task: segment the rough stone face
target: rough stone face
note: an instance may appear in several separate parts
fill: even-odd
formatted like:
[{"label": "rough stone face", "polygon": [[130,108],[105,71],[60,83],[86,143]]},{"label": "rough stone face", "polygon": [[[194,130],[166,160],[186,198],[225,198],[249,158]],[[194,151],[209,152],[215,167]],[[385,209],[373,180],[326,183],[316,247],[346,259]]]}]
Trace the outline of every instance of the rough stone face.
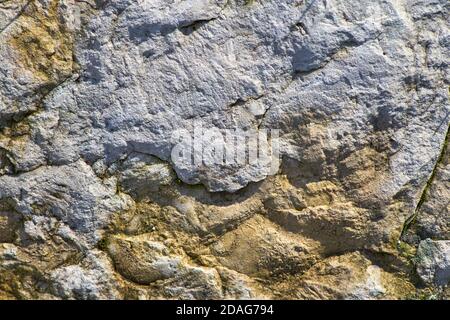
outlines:
[{"label": "rough stone face", "polygon": [[304,299],[402,299],[426,296],[447,298],[450,179],[448,146],[450,115],[449,92],[450,31],[448,18],[450,6],[447,0],[330,0],[325,1],[307,0],[6,0],[0,1],[0,228],[0,298],[11,299],[248,299],[257,298]]},{"label": "rough stone face", "polygon": [[302,289],[297,292],[302,298],[313,299],[344,299],[371,300],[379,298],[385,298],[394,299],[411,290],[408,286],[408,283],[394,278],[388,273],[378,266],[371,264],[370,260],[361,255],[357,251],[353,253],[329,258],[311,268],[303,277]]},{"label": "rough stone face", "polygon": [[169,165],[165,163],[162,163],[153,157],[140,154],[132,154],[124,161],[120,167],[116,168],[117,173],[119,176],[119,183],[125,192],[132,195],[137,198],[145,197],[149,193],[157,191],[160,187],[167,186],[174,182],[175,178],[173,171]]},{"label": "rough stone face", "polygon": [[420,243],[417,252],[417,272],[423,281],[429,284],[434,284],[438,286],[444,286],[448,284],[450,280],[450,241],[434,241],[430,239],[426,239]]},{"label": "rough stone face", "polygon": [[178,273],[181,266],[182,257],[170,254],[169,250],[164,244],[145,239],[144,235],[131,238],[121,238],[115,237],[109,241],[108,248],[108,252],[111,256],[119,272],[133,281],[142,284],[148,284],[156,281],[162,279],[172,278]]},{"label": "rough stone face", "polygon": [[436,167],[435,172],[435,176],[432,182],[429,186],[424,203],[421,207],[417,219],[416,231],[422,239],[431,238],[437,240],[446,240],[450,239],[450,200],[448,196],[450,188],[450,151],[449,153],[448,145],[443,152],[440,163]]}]

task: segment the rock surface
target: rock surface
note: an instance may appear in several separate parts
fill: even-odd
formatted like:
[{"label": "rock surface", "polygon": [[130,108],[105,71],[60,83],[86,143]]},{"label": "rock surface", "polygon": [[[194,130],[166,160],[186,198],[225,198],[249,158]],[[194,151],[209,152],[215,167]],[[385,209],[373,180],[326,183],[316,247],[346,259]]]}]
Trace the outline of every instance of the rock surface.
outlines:
[{"label": "rock surface", "polygon": [[434,284],[438,286],[446,286],[450,280],[450,241],[433,241],[430,239],[426,239],[420,243],[417,252],[417,272],[423,281],[428,284]]},{"label": "rock surface", "polygon": [[0,224],[0,298],[11,299],[223,299],[279,298],[288,299],[403,299],[421,297],[430,290],[432,297],[448,298],[448,262],[450,178],[448,145],[450,114],[449,94],[450,26],[448,19],[450,5],[447,0],[333,0],[329,1],[305,0],[6,0],[0,1]]}]

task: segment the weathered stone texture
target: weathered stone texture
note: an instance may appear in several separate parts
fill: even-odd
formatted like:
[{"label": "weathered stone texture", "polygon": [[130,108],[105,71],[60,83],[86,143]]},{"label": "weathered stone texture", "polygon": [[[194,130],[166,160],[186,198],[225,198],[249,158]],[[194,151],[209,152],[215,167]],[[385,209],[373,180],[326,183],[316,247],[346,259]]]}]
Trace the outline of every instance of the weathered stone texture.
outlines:
[{"label": "weathered stone texture", "polygon": [[[0,0],[0,241],[0,299],[149,299],[160,298],[217,299],[283,298],[288,299],[402,299],[418,297],[447,297],[450,183],[448,141],[450,117],[449,90],[450,33],[448,0],[254,0]],[[278,135],[269,135],[271,146],[279,145],[280,161],[273,169],[263,156],[253,163],[181,163],[173,158],[176,131],[185,139],[208,129],[221,134],[232,128],[234,138],[250,133],[278,130]],[[211,131],[201,137],[207,147],[234,148],[233,140],[215,141]],[[237,156],[250,156],[245,143],[238,143]]]}]

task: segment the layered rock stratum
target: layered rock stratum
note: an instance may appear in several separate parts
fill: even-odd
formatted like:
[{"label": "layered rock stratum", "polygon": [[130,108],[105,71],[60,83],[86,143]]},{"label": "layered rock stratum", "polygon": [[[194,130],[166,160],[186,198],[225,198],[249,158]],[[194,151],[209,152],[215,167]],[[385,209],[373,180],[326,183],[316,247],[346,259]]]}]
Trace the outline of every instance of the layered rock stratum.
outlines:
[{"label": "layered rock stratum", "polygon": [[[450,271],[449,209],[450,205],[449,117],[450,3],[445,0],[0,0],[0,299],[448,299]],[[195,139],[197,129],[202,141],[191,157],[236,148],[234,155],[250,156],[251,147],[238,138],[251,132],[267,138],[279,161],[217,162],[186,163],[174,157],[174,149],[180,145],[174,134]],[[232,132],[232,139],[217,140],[212,133]]]}]

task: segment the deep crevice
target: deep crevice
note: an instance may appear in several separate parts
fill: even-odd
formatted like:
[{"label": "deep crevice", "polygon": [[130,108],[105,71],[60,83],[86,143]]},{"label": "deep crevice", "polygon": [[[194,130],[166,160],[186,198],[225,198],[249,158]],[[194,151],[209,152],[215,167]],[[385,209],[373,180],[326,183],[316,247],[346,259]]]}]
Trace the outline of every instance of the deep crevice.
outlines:
[{"label": "deep crevice", "polygon": [[179,26],[178,29],[181,32],[185,35],[188,36],[190,35],[199,29],[203,26],[217,19],[217,17],[213,17],[215,18],[198,20],[192,22],[192,23],[185,25]]},{"label": "deep crevice", "polygon": [[434,181],[439,165],[443,162],[445,154],[446,154],[447,150],[450,131],[450,124],[447,130],[442,148],[433,168],[432,172],[425,185],[420,196],[419,201],[412,215],[407,218],[403,225],[401,233],[398,241],[398,245],[402,241],[405,235],[410,229],[417,219],[419,213],[423,205],[427,201],[428,193]]}]

